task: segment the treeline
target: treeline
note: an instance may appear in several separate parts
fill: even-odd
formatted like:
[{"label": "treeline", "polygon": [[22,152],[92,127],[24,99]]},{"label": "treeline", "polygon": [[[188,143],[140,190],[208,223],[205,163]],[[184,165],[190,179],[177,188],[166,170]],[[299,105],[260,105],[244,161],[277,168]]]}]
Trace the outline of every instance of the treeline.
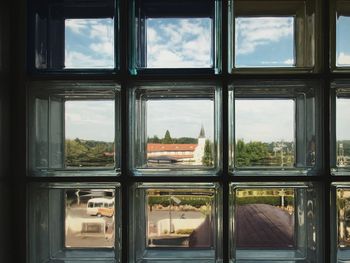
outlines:
[{"label": "treeline", "polygon": [[171,201],[171,197],[169,196],[150,196],[148,199],[148,205],[152,206],[156,205],[160,205],[164,207],[166,207],[170,205],[170,201],[173,205],[188,205],[192,206],[196,208],[199,208],[208,204],[211,204],[212,200],[212,197],[206,196],[192,197],[194,196],[176,196],[181,202],[178,204],[174,203],[174,201]]},{"label": "treeline", "polygon": [[197,144],[199,139],[188,137],[172,138],[170,134],[169,130],[167,130],[163,138],[160,138],[156,135],[155,134],[152,138],[148,137],[147,142],[149,143],[153,143],[170,144]]},{"label": "treeline", "polygon": [[[241,139],[237,141],[236,146],[235,152],[236,166],[240,167],[247,166],[258,166],[281,165],[282,161],[280,151],[275,154],[274,149],[276,147],[276,143],[267,143],[256,141],[246,143]],[[284,142],[283,153],[283,162],[284,166],[292,166],[294,162],[293,143],[289,142]]]},{"label": "treeline", "polygon": [[158,143],[163,144],[167,143],[178,144],[196,144],[198,143],[198,139],[194,138],[188,137],[172,138],[170,142],[165,141],[163,137],[161,140],[158,136],[153,136],[155,137],[148,137],[147,142],[148,143]]},{"label": "treeline", "polygon": [[[239,205],[258,204],[266,204],[274,206],[281,206],[281,197],[279,196],[250,196],[248,197],[240,197],[236,198],[236,204]],[[290,205],[294,205],[294,198],[291,196],[285,196],[284,199],[284,204],[285,206]]]},{"label": "treeline", "polygon": [[114,165],[114,143],[112,142],[97,141],[91,140],[82,140],[77,138],[73,140],[69,139],[65,140],[65,160],[66,166],[71,167],[105,167]]}]

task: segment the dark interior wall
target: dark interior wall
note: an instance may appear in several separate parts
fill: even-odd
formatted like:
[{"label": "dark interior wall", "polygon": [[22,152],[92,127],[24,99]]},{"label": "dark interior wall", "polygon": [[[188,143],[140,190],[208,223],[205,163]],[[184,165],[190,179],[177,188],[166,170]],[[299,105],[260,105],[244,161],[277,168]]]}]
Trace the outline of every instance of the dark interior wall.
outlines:
[{"label": "dark interior wall", "polygon": [[12,239],[10,231],[11,231],[11,216],[12,212],[11,207],[11,184],[10,179],[11,179],[9,167],[10,155],[10,88],[10,44],[11,40],[10,35],[10,12],[9,1],[0,1],[0,198],[2,206],[0,212],[0,262],[12,262],[11,253],[11,247]]}]

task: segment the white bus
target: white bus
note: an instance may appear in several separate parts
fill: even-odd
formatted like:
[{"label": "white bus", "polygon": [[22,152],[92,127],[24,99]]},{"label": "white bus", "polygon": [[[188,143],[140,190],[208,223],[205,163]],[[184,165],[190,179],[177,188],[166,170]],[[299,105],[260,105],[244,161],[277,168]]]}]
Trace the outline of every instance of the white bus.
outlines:
[{"label": "white bus", "polygon": [[112,217],[114,214],[114,199],[112,198],[93,198],[89,200],[87,204],[87,213],[88,215],[99,216],[99,217],[102,216]]}]

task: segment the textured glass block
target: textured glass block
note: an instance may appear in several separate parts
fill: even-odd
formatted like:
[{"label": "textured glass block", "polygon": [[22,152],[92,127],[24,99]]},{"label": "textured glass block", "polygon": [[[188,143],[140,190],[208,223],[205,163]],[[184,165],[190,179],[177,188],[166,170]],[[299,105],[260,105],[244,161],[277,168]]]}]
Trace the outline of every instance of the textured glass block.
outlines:
[{"label": "textured glass block", "polygon": [[114,26],[117,12],[115,2],[110,0],[103,0],[101,1],[91,0],[83,2],[75,0],[71,1],[65,1],[51,0],[47,1],[35,0],[31,4],[29,16],[32,22],[30,25],[30,32],[34,33],[30,43],[30,62],[32,67],[38,70],[49,70],[54,71],[58,70],[87,69],[112,69],[116,67],[115,40],[117,31]]},{"label": "textured glass block", "polygon": [[331,108],[332,112],[331,125],[331,139],[332,143],[331,152],[331,159],[332,175],[350,175],[350,137],[348,132],[350,128],[349,124],[350,118],[350,114],[349,110],[350,104],[350,88],[349,81],[340,81],[338,82],[334,82],[331,90],[332,98]]},{"label": "textured glass block", "polygon": [[350,40],[348,34],[348,29],[350,25],[350,1],[344,0],[339,0],[332,2],[334,8],[332,14],[332,24],[331,22],[333,37],[332,42],[333,46],[332,51],[334,52],[332,57],[333,64],[332,66],[339,70],[348,71],[350,66],[350,49],[349,42]]},{"label": "textured glass block", "polygon": [[130,203],[132,210],[130,217],[131,226],[130,241],[133,245],[131,246],[129,251],[132,262],[143,262],[154,263],[171,261],[172,262],[188,262],[189,260],[195,262],[218,262],[221,258],[221,243],[219,230],[221,227],[221,193],[217,184],[191,183],[184,184],[182,183],[140,183],[133,186],[132,194],[132,199]]},{"label": "textured glass block", "polygon": [[231,1],[229,31],[232,35],[229,37],[230,59],[230,68],[234,71],[241,72],[245,71],[253,72],[257,71],[264,72],[313,71],[317,57],[318,43],[316,43],[317,33],[317,26],[316,19],[319,15],[319,11],[317,1],[309,0],[304,2],[291,0],[282,2],[269,1],[243,0]]},{"label": "textured glass block", "polygon": [[234,83],[229,93],[230,98],[229,105],[229,129],[231,168],[235,174],[257,174],[267,175],[300,174],[311,174],[319,165],[321,152],[319,146],[321,142],[320,132],[320,91],[316,84],[299,82],[245,81]]},{"label": "textured glass block", "polygon": [[334,182],[331,189],[332,190],[331,201],[333,205],[331,207],[331,236],[332,246],[331,250],[332,254],[332,262],[348,262],[350,259],[350,222],[349,218],[350,214],[350,186],[349,182]]},{"label": "textured glass block", "polygon": [[230,244],[233,262],[282,262],[318,262],[322,257],[320,253],[321,249],[320,224],[320,206],[319,202],[320,194],[320,188],[308,183],[239,183],[231,185],[231,225]]},{"label": "textured glass block", "polygon": [[121,218],[119,184],[89,183],[34,183],[29,185],[28,190],[28,240],[29,262],[33,263],[40,262],[107,262],[114,263],[119,262],[120,250],[120,230]]},{"label": "textured glass block", "polygon": [[73,174],[79,170],[85,171],[81,174],[89,175],[89,171],[101,172],[106,175],[119,167],[120,150],[119,141],[119,91],[118,85],[111,83],[84,82],[80,83],[60,82],[43,83],[35,82],[30,86],[29,105],[29,155],[30,173],[37,175],[62,175],[70,170]]},{"label": "textured glass block", "polygon": [[218,62],[217,53],[219,39],[217,30],[220,23],[217,16],[217,10],[218,3],[215,1],[201,1],[191,0],[169,1],[149,0],[135,1],[133,12],[133,41],[132,70],[135,74],[137,70],[152,69],[164,69],[168,68],[177,69],[183,68],[202,69],[211,69],[217,67]]},{"label": "textured glass block", "polygon": [[168,174],[187,174],[192,175],[194,170],[198,174],[213,173],[220,167],[219,151],[220,133],[220,110],[219,106],[220,92],[217,87],[199,84],[181,83],[156,83],[152,85],[141,85],[134,88],[131,92],[130,109],[133,133],[131,137],[131,145],[132,154],[130,163],[135,174],[151,174],[155,175]]}]

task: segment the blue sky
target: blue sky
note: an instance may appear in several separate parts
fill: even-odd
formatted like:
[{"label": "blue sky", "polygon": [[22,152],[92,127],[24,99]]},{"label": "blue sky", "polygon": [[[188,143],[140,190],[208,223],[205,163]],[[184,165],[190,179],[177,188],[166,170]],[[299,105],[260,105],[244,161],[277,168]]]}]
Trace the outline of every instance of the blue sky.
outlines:
[{"label": "blue sky", "polygon": [[65,19],[65,68],[114,68],[114,34],[113,19],[107,19]]},{"label": "blue sky", "polygon": [[336,53],[336,64],[339,66],[350,66],[350,35],[349,31],[350,25],[350,16],[339,16],[337,22]]},{"label": "blue sky", "polygon": [[[212,27],[210,19],[173,19],[148,19],[147,24],[147,67],[212,67]],[[278,66],[289,67],[294,65],[294,19],[290,17],[242,17],[236,19],[236,53],[235,58],[238,67],[267,66]],[[67,68],[114,68],[114,40],[113,19],[67,19],[65,23],[66,27],[66,51],[65,62]],[[236,104],[237,137],[248,141],[252,140],[271,141],[281,140],[290,141],[294,140],[294,114],[293,103],[280,102],[268,103],[256,100],[254,104],[241,101]],[[192,103],[178,102],[150,102],[148,113],[148,135],[162,137],[168,128],[173,137],[189,136],[197,137],[201,125],[203,124],[209,137],[213,135],[213,109],[212,103],[203,101],[192,101]],[[114,109],[111,102],[97,103],[90,102],[72,103],[66,102],[66,134],[68,138],[80,138],[112,141],[114,126]],[[340,65],[350,65],[350,35],[348,31],[350,27],[350,17],[339,17],[337,26],[337,60]],[[339,128],[339,137],[345,136],[350,127],[349,113],[350,103],[345,107],[339,105],[342,110],[337,112],[343,117],[338,117],[344,128]]]},{"label": "blue sky", "polygon": [[236,67],[289,67],[294,66],[295,61],[294,54],[294,17],[236,17],[235,34],[236,43],[235,50],[235,63]]}]

